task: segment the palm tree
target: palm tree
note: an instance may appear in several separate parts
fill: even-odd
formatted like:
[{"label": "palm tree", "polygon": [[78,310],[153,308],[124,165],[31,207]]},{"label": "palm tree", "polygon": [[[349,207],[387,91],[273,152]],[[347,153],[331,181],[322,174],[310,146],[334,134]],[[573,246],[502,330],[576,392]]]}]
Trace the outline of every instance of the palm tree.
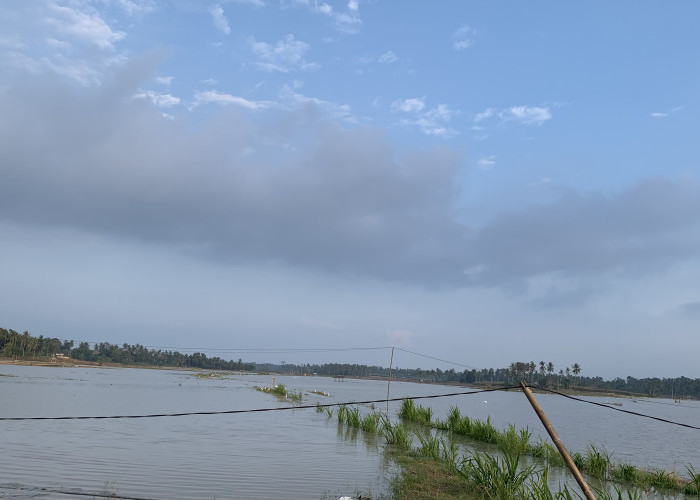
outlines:
[{"label": "palm tree", "polygon": [[582,370],[581,366],[577,363],[574,363],[572,367],[572,371],[575,376],[577,377],[577,384],[578,382],[578,376]]},{"label": "palm tree", "polygon": [[551,389],[552,386],[552,382],[551,378],[553,373],[554,373],[554,365],[551,361],[547,363],[547,371],[549,375],[549,379],[548,384]]}]

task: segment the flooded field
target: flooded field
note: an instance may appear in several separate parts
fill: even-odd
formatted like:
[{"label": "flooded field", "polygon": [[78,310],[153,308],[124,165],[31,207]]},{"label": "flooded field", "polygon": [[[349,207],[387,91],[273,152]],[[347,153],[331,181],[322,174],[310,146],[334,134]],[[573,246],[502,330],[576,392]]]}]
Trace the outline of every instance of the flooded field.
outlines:
[{"label": "flooded field", "polygon": [[[359,491],[376,495],[386,491],[392,466],[383,459],[381,440],[359,433],[354,439],[338,428],[337,422],[310,408],[289,411],[112,420],[1,421],[0,494],[8,497],[85,498],[67,493],[112,494],[141,498],[206,498],[287,499],[336,498]],[[202,378],[183,371],[127,369],[0,366],[0,417],[30,417],[143,414],[240,410],[292,405],[255,390],[255,386],[272,386],[272,376],[242,375]],[[700,432],[567,400],[559,396],[540,395],[536,396],[569,449],[583,452],[590,443],[607,448],[614,461],[683,473],[689,463],[700,469]],[[443,418],[450,406],[456,405],[469,417],[491,420],[498,428],[513,422],[518,428],[528,426],[536,436],[545,434],[523,394],[500,392],[417,401],[432,407],[436,418]],[[302,404],[326,403],[386,398],[387,385],[383,382],[313,377],[277,377],[275,381],[303,394]],[[700,423],[700,402],[613,400],[628,409],[694,425]],[[442,394],[461,390],[454,387],[392,382],[391,397]],[[398,403],[390,404],[390,414],[395,417]],[[608,403],[611,398],[587,398]],[[331,396],[311,394],[315,390]]]}]

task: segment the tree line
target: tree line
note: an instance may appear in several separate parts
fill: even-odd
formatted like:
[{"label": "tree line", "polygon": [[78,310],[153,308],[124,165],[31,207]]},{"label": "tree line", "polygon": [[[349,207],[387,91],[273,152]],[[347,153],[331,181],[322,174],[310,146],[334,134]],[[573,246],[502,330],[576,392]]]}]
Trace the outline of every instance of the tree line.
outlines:
[{"label": "tree line", "polygon": [[225,360],[219,357],[208,357],[203,353],[184,354],[177,351],[149,349],[139,344],[131,345],[125,343],[121,346],[107,343],[97,343],[92,346],[87,342],[80,342],[76,347],[73,340],[62,341],[56,338],[49,338],[41,336],[35,337],[26,331],[21,334],[11,329],[0,328],[0,354],[4,357],[15,359],[30,360],[41,358],[50,358],[60,355],[83,361],[166,367],[199,368],[213,370],[252,371],[257,369],[255,363],[244,362],[240,359],[236,361],[232,360]]},{"label": "tree line", "polygon": [[[26,360],[49,358],[59,355],[68,356],[76,360],[150,366],[219,370],[275,372],[285,374],[370,378],[389,378],[390,368],[354,363],[295,364],[291,363],[275,364],[225,360],[219,357],[209,357],[202,353],[185,354],[177,351],[149,349],[141,345],[98,343],[91,346],[88,342],[80,342],[76,347],[73,340],[62,340],[41,336],[35,337],[26,331],[21,334],[13,330],[0,328],[0,355],[7,358]],[[578,363],[560,368],[550,361],[519,361],[502,368],[466,369],[462,371],[450,370],[391,367],[391,378],[409,381],[490,385],[514,385],[523,380],[530,384],[550,389],[565,389],[574,388],[599,391],[614,391],[659,397],[678,397],[700,399],[700,378],[694,379],[685,377],[667,378],[640,378],[629,377],[605,380],[601,377],[582,376],[583,367]]]}]

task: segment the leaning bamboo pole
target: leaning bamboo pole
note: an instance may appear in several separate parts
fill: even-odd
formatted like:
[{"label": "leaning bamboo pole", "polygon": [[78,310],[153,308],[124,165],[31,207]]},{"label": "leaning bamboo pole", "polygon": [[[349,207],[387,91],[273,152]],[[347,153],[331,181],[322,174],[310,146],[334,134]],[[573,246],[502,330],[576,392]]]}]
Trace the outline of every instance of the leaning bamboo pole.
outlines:
[{"label": "leaning bamboo pole", "polygon": [[568,467],[574,476],[584,495],[589,500],[596,500],[596,498],[590,489],[578,468],[572,459],[548,418],[534,396],[532,392],[525,382],[521,380],[520,385],[527,398],[558,450]]}]

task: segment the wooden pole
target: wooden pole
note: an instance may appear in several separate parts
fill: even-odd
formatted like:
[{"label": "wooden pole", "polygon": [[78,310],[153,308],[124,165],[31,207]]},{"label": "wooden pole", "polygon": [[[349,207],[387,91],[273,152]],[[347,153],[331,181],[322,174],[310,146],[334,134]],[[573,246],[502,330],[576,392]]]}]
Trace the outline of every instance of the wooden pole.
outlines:
[{"label": "wooden pole", "polygon": [[393,359],[394,351],[394,347],[392,347],[390,362],[389,370],[389,374],[387,388],[387,395],[386,408],[387,416],[388,418],[389,410],[390,385],[392,371]]},{"label": "wooden pole", "polygon": [[520,385],[528,400],[547,431],[552,440],[560,453],[566,464],[574,476],[587,500],[596,500],[596,499],[565,447],[543,410],[535,398],[529,387],[521,380]]}]

